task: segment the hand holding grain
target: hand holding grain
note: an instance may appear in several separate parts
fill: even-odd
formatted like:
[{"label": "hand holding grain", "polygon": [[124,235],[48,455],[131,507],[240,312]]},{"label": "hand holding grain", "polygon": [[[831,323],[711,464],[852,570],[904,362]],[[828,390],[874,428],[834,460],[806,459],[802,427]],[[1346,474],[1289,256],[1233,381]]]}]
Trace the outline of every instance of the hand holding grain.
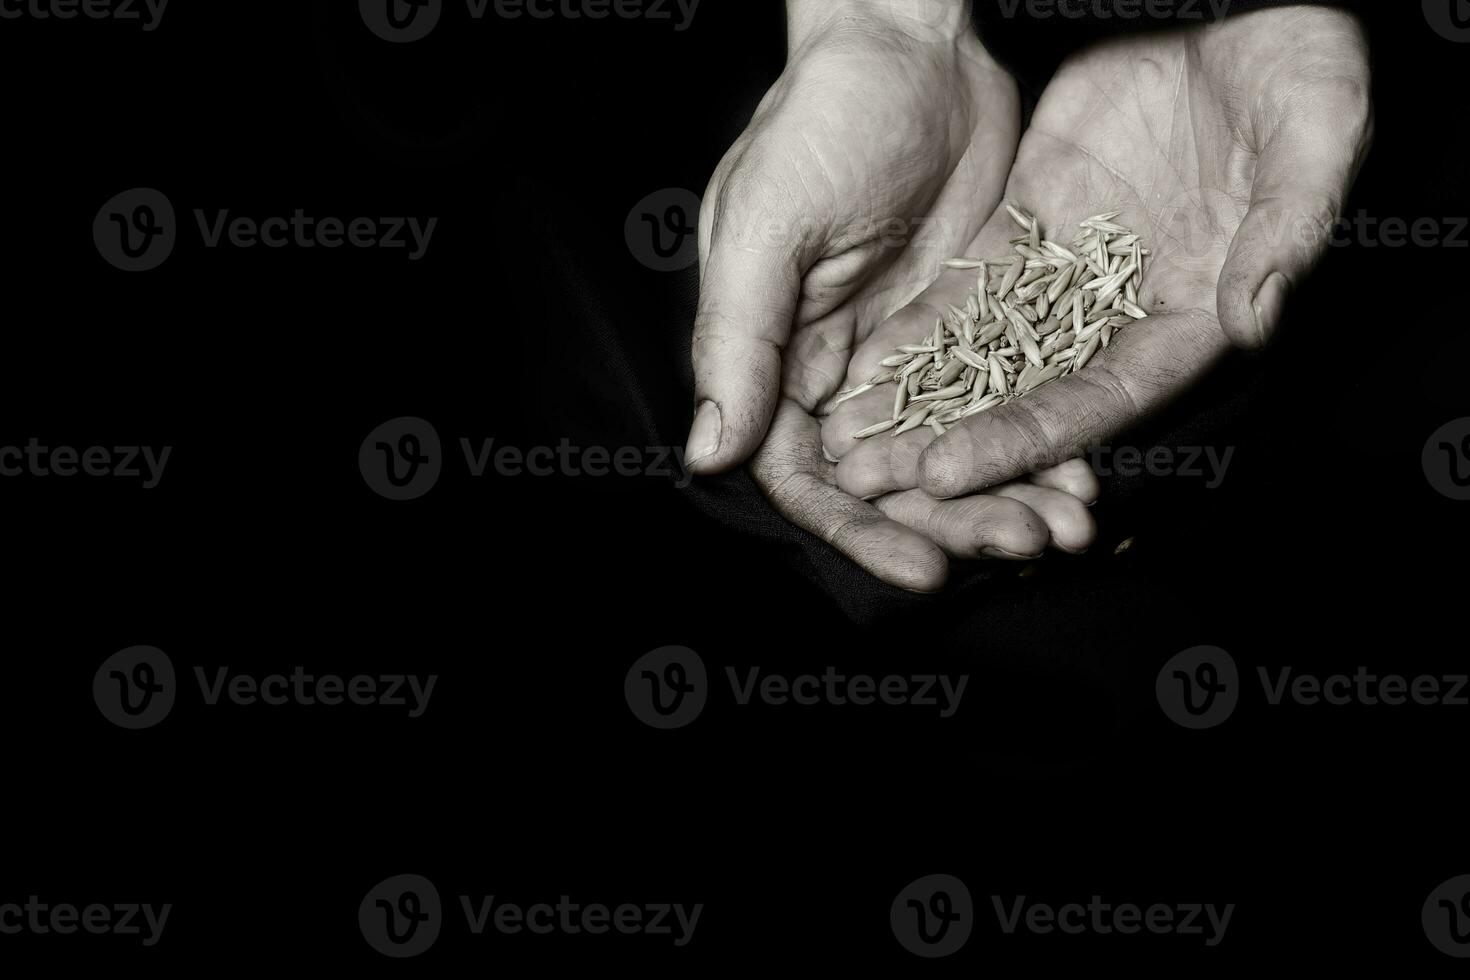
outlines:
[{"label": "hand holding grain", "polygon": [[[1340,11],[1311,7],[1289,7],[1234,16],[1218,26],[1125,38],[1098,44],[1067,59],[1049,84],[1019,148],[1005,196],[1051,229],[1068,229],[1097,212],[1118,212],[1117,223],[1137,232],[1152,250],[1136,303],[1149,316],[1121,333],[1082,370],[1028,393],[1025,397],[960,420],[942,436],[922,425],[900,436],[853,443],[851,434],[891,416],[891,406],[854,399],[831,417],[822,434],[828,450],[841,457],[837,485],[857,497],[917,487],[940,499],[969,493],[1068,458],[1130,426],[1192,384],[1234,343],[1250,348],[1264,343],[1280,322],[1287,291],[1318,259],[1370,140],[1369,72],[1365,40],[1355,19]],[[868,380],[897,345],[913,343],[914,321],[901,315],[872,335],[852,359],[844,388]],[[948,269],[919,299],[926,311],[963,305],[975,286],[973,270]],[[999,207],[974,241],[957,254],[987,257],[1006,253],[1017,229],[1011,214]]]},{"label": "hand holding grain", "polygon": [[685,456],[694,474],[720,473],[749,459],[754,479],[785,517],[822,538],[884,581],[920,592],[940,588],[947,574],[947,556],[1032,557],[1051,543],[1072,551],[1087,547],[1094,529],[1081,501],[1096,496],[1096,480],[1080,461],[1052,469],[1029,482],[964,501],[938,502],[918,490],[870,503],[837,489],[833,464],[821,452],[817,416],[848,374],[851,351],[927,285],[938,262],[972,239],[1000,197],[1019,137],[1019,102],[1014,81],[992,61],[972,33],[964,3],[929,7],[954,16],[914,29],[895,14],[902,8],[825,2],[804,8],[813,15],[793,21],[788,66],[711,178],[700,220],[701,293],[693,340],[697,408]]}]

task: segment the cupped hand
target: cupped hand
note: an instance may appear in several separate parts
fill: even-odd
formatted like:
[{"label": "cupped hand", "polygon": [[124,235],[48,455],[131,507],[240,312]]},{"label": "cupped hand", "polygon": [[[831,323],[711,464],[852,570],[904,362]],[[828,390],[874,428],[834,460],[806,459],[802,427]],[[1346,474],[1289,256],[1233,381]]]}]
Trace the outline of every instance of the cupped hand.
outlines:
[{"label": "cupped hand", "polygon": [[1028,483],[969,500],[939,502],[917,490],[870,504],[836,488],[834,466],[822,453],[816,414],[838,389],[854,347],[928,283],[941,260],[973,237],[999,199],[1019,138],[1019,106],[1015,82],[992,61],[973,34],[964,2],[919,2],[912,17],[904,0],[879,4],[830,2],[794,5],[789,65],[713,175],[700,217],[701,293],[693,340],[697,408],[685,461],[696,475],[719,472],[749,459],[754,479],[784,517],[822,538],[886,582],[921,592],[939,588],[947,577],[947,556],[1032,557],[1053,541],[1077,551],[1091,541],[1092,523],[1079,499],[1096,495],[1096,481],[1081,462],[1057,468]]},{"label": "cupped hand", "polygon": [[[850,434],[886,416],[883,398],[872,392],[842,405],[823,429],[827,449],[841,458],[837,484],[857,497],[915,488],[942,499],[993,486],[1069,458],[1137,422],[1194,383],[1234,343],[1247,348],[1263,344],[1280,322],[1287,294],[1318,260],[1370,141],[1369,71],[1365,40],[1357,21],[1343,12],[1313,7],[1291,7],[1233,16],[1220,25],[1107,41],[1069,57],[1048,85],[1020,146],[1005,197],[1039,218],[1049,238],[1068,244],[1083,218],[1111,210],[1151,248],[1138,298],[1149,317],[1123,328],[1086,368],[963,421],[940,437],[923,426],[897,437],[853,441]],[[974,272],[948,271],[918,299],[928,320],[898,316],[872,335],[850,361],[847,385],[868,379],[897,344],[912,343],[933,323],[931,309],[959,305],[975,286]],[[963,252],[983,259],[1008,254],[1018,228],[1001,207]]]}]

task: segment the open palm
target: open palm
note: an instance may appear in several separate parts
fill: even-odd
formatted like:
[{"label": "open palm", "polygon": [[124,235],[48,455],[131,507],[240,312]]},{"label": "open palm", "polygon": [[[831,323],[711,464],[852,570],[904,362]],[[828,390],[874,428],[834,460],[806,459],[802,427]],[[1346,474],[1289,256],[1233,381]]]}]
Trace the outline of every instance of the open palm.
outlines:
[{"label": "open palm", "polygon": [[[965,420],[940,438],[922,427],[898,437],[855,442],[850,434],[883,417],[890,406],[881,389],[846,403],[829,418],[822,434],[827,450],[842,457],[838,485],[859,497],[918,486],[938,498],[967,493],[1058,462],[1134,423],[1191,384],[1235,341],[1254,346],[1276,325],[1288,288],[1316,260],[1369,140],[1368,72],[1364,40],[1354,19],[1337,11],[1298,7],[1241,15],[1216,26],[1120,39],[1098,44],[1068,59],[1049,84],[1020,146],[1005,197],[1038,217],[1049,236],[1067,243],[1084,217],[1115,209],[1151,250],[1138,299],[1150,317],[1122,330],[1086,369]],[[893,348],[924,334],[900,319],[873,334],[850,362],[849,383],[868,377]],[[1017,229],[1003,208],[998,210],[965,251],[980,258],[1005,255]],[[947,271],[919,299],[928,307],[963,306],[975,274]]]}]

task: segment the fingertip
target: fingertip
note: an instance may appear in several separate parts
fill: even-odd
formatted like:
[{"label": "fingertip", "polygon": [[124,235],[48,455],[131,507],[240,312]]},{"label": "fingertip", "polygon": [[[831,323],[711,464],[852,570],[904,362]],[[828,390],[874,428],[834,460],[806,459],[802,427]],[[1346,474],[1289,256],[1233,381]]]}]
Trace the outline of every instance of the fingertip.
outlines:
[{"label": "fingertip", "polygon": [[757,450],[769,431],[776,409],[775,399],[753,398],[749,399],[743,411],[729,411],[729,402],[706,398],[699,403],[685,445],[685,467],[695,476],[714,475],[728,471],[746,462]]},{"label": "fingertip", "polygon": [[1056,490],[1074,497],[1086,507],[1095,504],[1100,497],[1101,485],[1091,466],[1085,460],[1080,458],[1067,461],[1054,467],[1039,471],[1031,476],[1031,482],[1036,485]]},{"label": "fingertip", "polygon": [[882,434],[863,441],[841,457],[836,471],[837,486],[845,492],[860,499],[870,499],[874,496],[913,488],[913,465],[920,451],[907,436],[895,438]]},{"label": "fingertip", "polygon": [[940,547],[914,534],[917,540],[910,554],[903,560],[886,563],[877,574],[879,578],[907,591],[920,594],[932,594],[943,590],[948,581],[949,565],[948,560]]},{"label": "fingertip", "polygon": [[990,557],[1008,560],[1030,560],[1041,556],[1052,539],[1044,519],[1029,506],[1015,499],[996,497],[995,510],[991,512],[985,526],[986,541],[979,552]]},{"label": "fingertip", "polygon": [[892,400],[892,389],[885,385],[847,399],[831,409],[829,413],[820,419],[823,446],[830,454],[840,459],[862,446],[867,440],[855,438],[855,433],[870,427],[884,417]]},{"label": "fingertip", "polygon": [[1245,311],[1227,315],[1224,311],[1226,307],[1222,303],[1220,319],[1221,328],[1232,347],[1249,352],[1259,350],[1264,344],[1258,325],[1257,314],[1249,297],[1242,297],[1236,302]]},{"label": "fingertip", "polygon": [[848,540],[834,543],[871,574],[888,584],[914,593],[933,593],[941,590],[947,582],[949,570],[948,559],[942,548],[928,537],[882,513],[883,519],[865,527],[860,534]]},{"label": "fingertip", "polygon": [[1272,272],[1266,279],[1257,293],[1252,305],[1254,325],[1255,347],[1261,347],[1267,344],[1275,333],[1281,322],[1290,285],[1285,275],[1279,272]]},{"label": "fingertip", "polygon": [[[1250,352],[1259,351],[1267,345],[1280,320],[1280,302],[1274,298],[1274,290],[1268,290],[1264,283],[1255,297],[1247,293],[1232,297],[1228,304],[1222,300],[1220,304],[1220,322],[1222,330],[1230,344],[1237,349]],[[1233,311],[1227,314],[1227,308]]]},{"label": "fingertip", "polygon": [[931,496],[941,499],[948,499],[960,496],[967,492],[966,479],[967,474],[962,473],[958,459],[952,451],[942,444],[944,440],[938,440],[920,454],[917,466],[917,480],[919,487]]},{"label": "fingertip", "polygon": [[1067,508],[1065,519],[1054,521],[1051,530],[1051,542],[1057,549],[1073,554],[1083,554],[1091,548],[1097,537],[1097,526],[1095,518],[1080,502],[1073,500],[1073,506]]},{"label": "fingertip", "polygon": [[1222,330],[1231,344],[1239,349],[1254,350],[1260,345],[1252,303],[1252,297],[1255,291],[1255,284],[1248,281],[1250,273],[1241,267],[1241,263],[1228,263],[1219,279],[1216,302],[1219,320]]},{"label": "fingertip", "polygon": [[685,451],[685,466],[694,475],[707,475],[719,472],[721,468],[716,458],[723,440],[722,414],[718,404],[711,400],[703,400],[697,407],[686,442]]}]

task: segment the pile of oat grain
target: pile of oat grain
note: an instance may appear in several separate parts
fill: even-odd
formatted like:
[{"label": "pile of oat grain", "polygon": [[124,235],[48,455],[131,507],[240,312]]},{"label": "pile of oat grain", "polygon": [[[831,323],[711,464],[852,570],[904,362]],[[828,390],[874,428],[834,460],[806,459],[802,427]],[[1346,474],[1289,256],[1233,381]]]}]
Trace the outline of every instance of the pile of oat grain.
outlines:
[{"label": "pile of oat grain", "polygon": [[926,423],[939,435],[960,420],[1016,398],[1062,376],[1082,369],[1119,327],[1147,315],[1137,302],[1147,248],[1141,247],[1138,236],[1113,221],[1120,212],[1103,213],[1084,220],[1070,249],[1042,237],[1038,221],[1007,203],[1008,213],[1025,231],[1012,241],[1015,254],[992,260],[954,258],[943,263],[949,269],[978,269],[978,282],[963,308],[953,307],[937,321],[931,335],[901,347],[882,363],[883,371],[863,385],[840,392],[834,405],[890,382],[896,385],[892,418],[853,434],[860,440],[892,429],[896,435]]}]

